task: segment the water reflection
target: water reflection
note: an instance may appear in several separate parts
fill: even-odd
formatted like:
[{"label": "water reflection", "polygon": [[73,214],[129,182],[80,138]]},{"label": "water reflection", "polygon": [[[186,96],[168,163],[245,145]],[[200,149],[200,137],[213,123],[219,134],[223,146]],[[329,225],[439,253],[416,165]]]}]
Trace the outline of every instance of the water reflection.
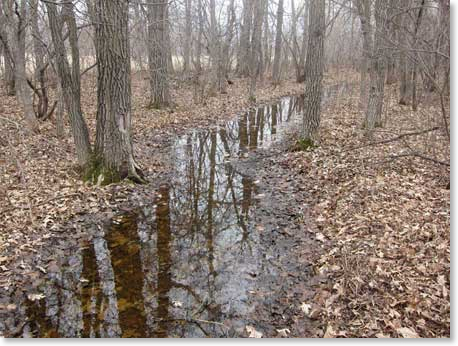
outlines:
[{"label": "water reflection", "polygon": [[255,202],[256,187],[250,177],[239,174],[229,161],[252,150],[268,147],[284,133],[285,125],[299,118],[303,100],[299,97],[288,97],[275,104],[250,111],[222,127],[206,132],[194,132],[178,139],[171,153],[174,173],[169,182],[159,188],[157,197],[153,204],[135,212],[119,216],[105,230],[87,231],[91,235],[83,245],[76,243],[69,247],[67,258],[59,259],[58,270],[49,274],[48,281],[40,288],[45,298],[35,301],[25,300],[20,319],[27,321],[21,329],[22,336],[49,337],[183,337],[235,336],[254,310],[251,294],[260,284],[257,279],[266,266],[259,232],[253,227],[251,216]]}]

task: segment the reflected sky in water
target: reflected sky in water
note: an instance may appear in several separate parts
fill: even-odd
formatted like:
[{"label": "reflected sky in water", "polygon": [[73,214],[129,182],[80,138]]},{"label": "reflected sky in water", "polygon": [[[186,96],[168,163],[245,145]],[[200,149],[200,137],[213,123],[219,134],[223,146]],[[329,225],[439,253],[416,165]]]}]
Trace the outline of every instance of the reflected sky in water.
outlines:
[{"label": "reflected sky in water", "polygon": [[58,258],[54,270],[48,273],[47,279],[39,290],[46,297],[37,301],[23,300],[19,312],[20,336],[55,337],[236,337],[246,324],[255,319],[253,294],[263,282],[257,280],[267,266],[264,246],[251,217],[256,204],[257,189],[251,178],[237,172],[229,161],[258,148],[267,148],[282,137],[286,126],[299,118],[302,101],[297,97],[286,97],[276,104],[262,107],[243,114],[236,120],[216,129],[191,133],[177,139],[170,154],[173,170],[170,181],[159,188],[157,198],[146,206],[132,213],[118,216],[104,229],[91,230],[91,235],[83,242],[68,245],[65,258]]}]

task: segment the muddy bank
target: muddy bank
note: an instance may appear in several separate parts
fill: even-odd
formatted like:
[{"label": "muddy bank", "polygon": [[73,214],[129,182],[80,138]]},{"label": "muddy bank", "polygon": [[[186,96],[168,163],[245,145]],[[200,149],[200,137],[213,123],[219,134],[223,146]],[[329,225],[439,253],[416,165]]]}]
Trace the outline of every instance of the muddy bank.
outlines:
[{"label": "muddy bank", "polygon": [[[281,140],[288,123],[292,123],[299,113],[300,98],[288,97],[274,104],[250,110],[234,120],[212,129],[193,131],[175,140],[163,160],[168,162],[167,173],[157,177],[154,192],[149,199],[140,194],[121,204],[125,211],[111,217],[107,214],[83,215],[51,233],[40,248],[26,260],[18,263],[9,277],[11,284],[5,286],[1,300],[3,333],[8,337],[29,336],[41,337],[72,336],[117,336],[130,337],[153,336],[226,337],[247,336],[247,327],[253,328],[267,336],[277,336],[277,330],[289,328],[291,335],[302,335],[304,330],[291,326],[296,316],[300,316],[301,286],[308,274],[307,262],[290,261],[291,256],[297,246],[306,247],[304,233],[283,230],[285,220],[277,226],[272,219],[278,216],[268,214],[273,206],[263,204],[264,193],[257,187],[261,183],[257,178],[235,168],[233,161],[248,157],[254,150],[264,150]],[[258,208],[268,213],[258,213]]]}]

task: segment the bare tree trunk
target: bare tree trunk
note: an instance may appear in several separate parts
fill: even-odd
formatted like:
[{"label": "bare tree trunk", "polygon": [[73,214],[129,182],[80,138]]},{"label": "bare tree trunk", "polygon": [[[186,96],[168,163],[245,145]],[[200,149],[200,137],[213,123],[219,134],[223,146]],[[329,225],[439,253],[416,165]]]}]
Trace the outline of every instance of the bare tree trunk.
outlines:
[{"label": "bare tree trunk", "polygon": [[239,52],[237,62],[238,67],[237,70],[239,75],[243,77],[250,76],[250,72],[251,50],[252,52],[250,39],[252,30],[253,14],[253,3],[258,0],[243,0],[243,19],[241,31],[240,44]]},{"label": "bare tree trunk", "polygon": [[251,43],[252,48],[250,66],[250,80],[249,95],[249,99],[253,101],[256,99],[256,88],[257,80],[259,76],[260,69],[261,51],[262,48],[261,43],[263,12],[264,7],[263,4],[263,0],[253,0],[254,20],[253,26],[252,45]]},{"label": "bare tree trunk", "polygon": [[59,79],[57,87],[57,96],[58,100],[57,100],[56,121],[56,134],[59,139],[65,138],[64,137],[64,121],[65,103],[63,94],[62,89],[62,84]]},{"label": "bare tree trunk", "polygon": [[276,35],[275,44],[275,53],[273,65],[273,73],[272,78],[274,84],[279,84],[280,80],[280,64],[281,60],[282,40],[283,13],[284,12],[283,7],[283,0],[279,0],[278,4],[277,13]]},{"label": "bare tree trunk", "polygon": [[211,68],[211,75],[210,94],[213,95],[217,92],[221,92],[223,90],[222,69],[221,44],[219,34],[218,25],[216,17],[216,5],[215,0],[209,0],[210,8],[210,40],[209,44],[210,48]]},{"label": "bare tree trunk", "polygon": [[149,61],[150,83],[150,107],[155,108],[161,108],[169,106],[170,102],[170,98],[168,76],[168,56],[169,50],[167,36],[167,3],[162,0],[148,0],[148,41]]},{"label": "bare tree trunk", "polygon": [[[410,101],[411,97],[410,96],[412,92],[412,73],[411,62],[409,61],[407,51],[408,47],[408,43],[407,38],[405,33],[399,33],[400,39],[399,38],[400,44],[403,48],[400,54],[400,59],[399,63],[400,67],[400,86],[399,105],[408,105]],[[401,26],[407,29],[409,28],[408,16],[407,12],[401,16]],[[401,7],[404,11],[410,7],[410,0],[405,2],[403,0]]]},{"label": "bare tree trunk", "polygon": [[[81,104],[79,57],[77,42],[76,24],[74,19],[73,8],[71,4],[66,5],[62,10],[62,17],[58,18],[57,6],[53,3],[48,2],[46,3],[52,39],[56,53],[56,64],[64,102],[69,115],[70,125],[72,130],[79,166],[86,168],[91,158],[91,148],[88,129],[82,113]],[[64,18],[67,22],[72,50],[72,68],[70,68],[62,32]]]},{"label": "bare tree trunk", "polygon": [[227,10],[228,15],[227,22],[226,39],[222,51],[221,59],[222,65],[221,69],[222,69],[222,86],[221,92],[226,94],[226,79],[228,79],[228,76],[231,71],[232,67],[231,65],[232,63],[230,50],[234,36],[235,28],[236,15],[235,10],[235,0],[230,0],[230,4],[228,5]]},{"label": "bare tree trunk", "polygon": [[134,37],[138,40],[133,42],[133,46],[131,47],[133,56],[135,60],[138,64],[138,71],[144,71],[143,50],[143,43],[146,42],[146,37],[144,27],[145,21],[144,23],[144,18],[142,15],[142,11],[140,11],[142,5],[134,2],[132,5],[134,9],[135,19],[135,26]]},{"label": "bare tree trunk", "polygon": [[263,50],[262,48],[263,53],[261,73],[262,78],[264,76],[265,72],[269,70],[271,63],[271,43],[270,45],[271,37],[269,27],[269,16],[268,9],[269,11],[268,5],[269,5],[268,1],[264,1],[264,10],[263,8],[264,15],[263,24],[264,22],[263,37]]},{"label": "bare tree trunk", "polygon": [[364,125],[369,132],[376,127],[382,126],[382,118],[381,120],[384,96],[385,70],[385,60],[383,55],[382,42],[386,11],[382,2],[384,0],[376,0],[374,7],[376,23],[374,46],[373,47],[370,58],[370,74],[369,91],[366,114]]},{"label": "bare tree trunk", "polygon": [[12,59],[10,55],[9,51],[5,45],[3,50],[4,66],[4,81],[8,96],[15,96],[16,94],[15,82],[14,71],[14,67]]},{"label": "bare tree trunk", "polygon": [[326,27],[325,24],[325,0],[310,0],[309,35],[307,54],[305,68],[305,87],[304,110],[303,116],[302,139],[309,145],[313,145],[319,140],[319,131],[321,107],[322,86],[324,63],[324,39]]},{"label": "bare tree trunk", "polygon": [[[397,79],[396,62],[396,56],[393,51],[388,52],[387,61],[386,82],[387,86],[396,83]],[[387,28],[386,32],[390,40],[396,42],[397,38],[397,34],[396,25],[390,17],[390,21],[387,21]],[[393,13],[397,0],[389,0],[389,10],[388,8],[389,13]]]},{"label": "bare tree trunk", "polygon": [[15,85],[18,99],[22,105],[25,119],[28,129],[32,132],[38,132],[39,126],[33,107],[33,102],[32,93],[27,81],[26,62],[26,34],[28,25],[27,10],[27,0],[20,1],[4,0],[0,6],[4,6],[0,10],[3,14],[6,25],[5,29],[6,33],[6,37],[2,40],[6,46],[12,59],[14,65]]},{"label": "bare tree trunk", "polygon": [[165,2],[162,0],[159,2],[165,6],[165,16],[164,20],[165,30],[165,44],[167,59],[167,68],[168,74],[173,75],[175,72],[175,68],[173,58],[173,52],[171,38],[171,27],[169,21],[169,9],[168,2]]},{"label": "bare tree trunk", "polygon": [[[441,20],[443,24],[443,32],[442,30],[444,36],[445,50],[444,54],[448,57],[450,57],[450,1],[446,0],[439,0],[440,4],[440,12]],[[447,61],[443,65],[442,70],[443,68],[445,91],[449,96],[450,92],[450,58],[445,60]]]},{"label": "bare tree trunk", "polygon": [[372,32],[372,28],[370,19],[371,17],[371,0],[355,0],[359,18],[361,23],[361,28],[363,40],[362,46],[363,48],[363,60],[360,69],[360,96],[359,105],[360,109],[364,109],[367,104],[368,100],[368,92],[369,86],[370,68],[371,70],[370,61],[373,47]]},{"label": "bare tree trunk", "polygon": [[[417,89],[417,67],[415,63],[413,67],[412,80],[412,109],[413,111],[417,111],[418,106]],[[413,41],[413,48],[416,48],[417,44],[417,39],[419,27],[420,27],[425,5],[425,0],[422,0],[418,13],[415,24]],[[419,54],[413,54],[417,56]]]},{"label": "bare tree trunk", "polygon": [[98,98],[97,119],[97,127],[94,165],[87,178],[102,184],[107,184],[128,177],[137,182],[144,182],[139,175],[138,168],[134,160],[131,136],[131,88],[130,75],[131,77],[129,42],[128,19],[129,0],[110,1],[96,0],[95,5],[95,13],[96,17],[95,30],[96,49],[98,64],[97,94]]},{"label": "bare tree trunk", "polygon": [[33,47],[34,51],[35,69],[35,84],[36,82],[35,92],[39,97],[36,114],[38,118],[48,118],[48,105],[49,101],[48,98],[46,74],[46,66],[44,61],[45,51],[41,39],[38,20],[39,12],[38,0],[30,0],[31,13],[31,23]]},{"label": "bare tree trunk", "polygon": [[198,26],[197,39],[195,45],[195,70],[193,76],[193,81],[194,89],[193,98],[195,103],[201,103],[203,99],[204,89],[204,85],[202,79],[203,70],[202,61],[202,43],[204,31],[204,27],[203,8],[202,0],[197,0],[197,10]]},{"label": "bare tree trunk", "polygon": [[191,14],[192,0],[185,0],[185,36],[183,53],[183,72],[189,72],[191,55],[192,32],[192,21]]},{"label": "bare tree trunk", "polygon": [[299,73],[296,74],[296,82],[300,83],[304,81],[305,79],[304,72],[307,47],[308,35],[308,28],[307,30],[309,23],[308,24],[309,16],[309,1],[307,1],[304,6],[304,14],[303,18],[304,22],[303,27],[304,25],[304,30],[302,34],[302,42],[300,55],[299,60]]},{"label": "bare tree trunk", "polygon": [[200,75],[202,71],[202,45],[204,20],[203,15],[203,7],[202,0],[198,0],[198,36],[196,46],[196,67],[199,73]]}]

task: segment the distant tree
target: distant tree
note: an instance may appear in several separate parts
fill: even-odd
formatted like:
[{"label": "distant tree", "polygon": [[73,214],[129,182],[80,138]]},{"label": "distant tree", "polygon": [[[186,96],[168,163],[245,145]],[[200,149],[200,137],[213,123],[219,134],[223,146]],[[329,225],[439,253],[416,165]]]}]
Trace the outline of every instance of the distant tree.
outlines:
[{"label": "distant tree", "polygon": [[274,57],[273,68],[272,78],[274,84],[278,84],[280,81],[280,67],[281,59],[282,43],[282,39],[283,31],[282,33],[283,19],[283,15],[284,11],[283,6],[283,0],[279,0],[278,4],[277,13],[276,33],[275,44],[275,53]]},{"label": "distant tree", "polygon": [[192,15],[191,11],[192,7],[192,0],[185,0],[185,35],[183,51],[183,71],[188,74],[190,67],[191,56],[192,36]]},{"label": "distant tree", "polygon": [[386,61],[382,47],[384,35],[386,12],[386,2],[383,0],[376,0],[374,5],[375,29],[374,39],[369,54],[369,74],[370,78],[368,88],[367,107],[364,122],[364,126],[369,132],[376,127],[382,126],[382,113],[384,97],[384,91],[386,67]]},{"label": "distant tree", "polygon": [[265,8],[264,3],[265,0],[253,0],[253,10],[254,14],[253,23],[253,29],[251,41],[251,57],[249,67],[250,77],[249,96],[250,100],[255,100],[257,81],[261,71],[262,49],[261,39],[262,37],[262,26],[264,17],[263,13]]},{"label": "distant tree", "polygon": [[[15,87],[15,83],[14,72],[13,61],[9,51],[7,45],[6,45],[2,43],[0,45],[2,48],[3,61],[4,75],[4,83],[7,93],[8,96],[15,96],[16,92]],[[1,33],[0,37],[3,37]],[[2,30],[1,26],[0,30]]]},{"label": "distant tree", "polygon": [[248,77],[250,74],[251,48],[251,42],[253,19],[253,3],[258,0],[243,0],[243,10],[241,27],[240,40],[237,62],[237,69],[238,75],[244,77]]},{"label": "distant tree", "polygon": [[[55,2],[46,2],[48,17],[52,40],[55,52],[55,62],[59,80],[63,100],[68,113],[79,165],[83,168],[86,168],[91,158],[92,153],[88,129],[81,108],[81,92],[80,71],[76,21],[74,15],[73,3],[66,3],[59,11]],[[70,67],[64,37],[63,28],[65,22],[68,28],[71,50],[72,63]]]},{"label": "distant tree", "polygon": [[148,30],[148,47],[149,63],[150,85],[150,108],[161,108],[169,106],[170,102],[170,97],[168,75],[168,68],[170,64],[168,57],[170,49],[168,39],[167,9],[168,3],[162,0],[147,0]]},{"label": "distant tree", "polygon": [[34,112],[32,93],[27,81],[26,58],[26,38],[28,27],[28,21],[29,9],[27,0],[2,0],[0,3],[0,38],[13,66],[15,81],[15,89],[17,97],[23,108],[24,117],[28,128],[31,132],[37,132],[40,128]]}]

